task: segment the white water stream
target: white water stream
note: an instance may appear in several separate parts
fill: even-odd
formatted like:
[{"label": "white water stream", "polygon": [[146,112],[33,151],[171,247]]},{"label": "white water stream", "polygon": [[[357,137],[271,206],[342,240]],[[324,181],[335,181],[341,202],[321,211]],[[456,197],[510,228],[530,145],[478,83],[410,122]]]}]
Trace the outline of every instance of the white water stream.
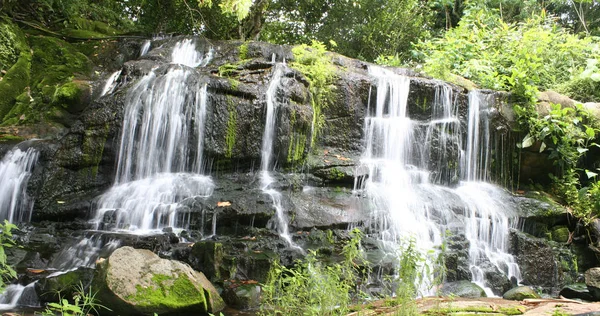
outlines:
[{"label": "white water stream", "polygon": [[6,154],[0,162],[0,220],[7,220],[12,223],[23,222],[29,222],[32,214],[33,203],[27,194],[26,190],[28,181],[31,175],[31,172],[38,158],[38,152],[32,148],[25,150],[15,147]]},{"label": "white water stream", "polygon": [[[355,190],[371,199],[369,231],[374,232],[391,254],[397,252],[398,245],[413,237],[419,250],[426,252],[441,244],[447,229],[464,235],[469,242],[470,268],[475,282],[484,288],[489,296],[493,294],[486,284],[481,266],[489,262],[509,278],[514,277],[519,279],[519,271],[513,257],[507,253],[508,231],[515,221],[515,214],[511,213],[511,197],[505,190],[483,181],[487,181],[486,171],[489,166],[489,132],[487,116],[482,115],[490,101],[477,92],[470,93],[470,109],[466,150],[462,142],[457,102],[450,88],[442,85],[438,88],[431,112],[431,119],[426,122],[409,119],[407,111],[407,102],[410,86],[410,79],[379,67],[369,67],[369,73],[376,80],[377,94],[374,107],[369,105],[370,112],[364,121],[364,149],[359,170],[368,170],[357,182]],[[456,188],[439,185],[445,182],[459,182]],[[465,175],[460,183],[458,178],[460,174]]]},{"label": "white water stream", "polygon": [[282,239],[286,241],[290,247],[301,250],[292,240],[289,232],[288,219],[285,213],[282,203],[282,193],[271,187],[275,180],[271,175],[271,171],[273,167],[273,154],[274,142],[276,137],[275,133],[278,109],[280,102],[277,97],[277,93],[280,87],[285,64],[281,63],[275,63],[275,57],[273,59],[274,65],[272,74],[266,94],[266,110],[265,127],[263,135],[261,150],[261,160],[260,183],[262,191],[271,197],[276,213],[276,219],[275,228]]},{"label": "white water stream", "polygon": [[[115,184],[109,191],[99,197],[97,211],[94,220],[98,229],[114,228],[142,234],[158,230],[164,227],[187,228],[186,214],[180,213],[180,202],[189,197],[206,197],[211,195],[214,186],[210,178],[202,174],[203,170],[202,154],[207,100],[207,86],[193,79],[195,72],[189,68],[208,63],[211,57],[202,55],[196,50],[194,42],[188,38],[177,43],[172,53],[172,63],[180,66],[173,66],[163,75],[152,71],[130,88],[125,101],[126,106],[121,137]],[[111,227],[102,227],[107,213],[111,214],[114,220]]]}]

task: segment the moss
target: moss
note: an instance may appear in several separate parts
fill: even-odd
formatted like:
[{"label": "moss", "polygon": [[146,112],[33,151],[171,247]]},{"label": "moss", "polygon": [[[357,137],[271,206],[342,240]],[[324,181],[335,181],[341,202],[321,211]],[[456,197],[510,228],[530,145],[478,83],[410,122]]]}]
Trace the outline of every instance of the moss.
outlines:
[{"label": "moss", "polygon": [[490,306],[475,306],[455,307],[451,306],[445,307],[434,308],[427,311],[423,314],[430,315],[451,315],[453,316],[460,315],[522,315],[528,309],[524,306],[520,305],[514,306],[501,306],[497,308],[494,308]]},{"label": "moss", "polygon": [[229,117],[227,122],[226,139],[225,137],[226,148],[225,155],[227,158],[231,158],[233,154],[233,150],[235,143],[236,138],[237,120],[237,109],[235,104],[231,97],[227,95],[227,101]]},{"label": "moss", "polygon": [[14,29],[14,25],[8,21],[1,19],[0,22],[0,70],[5,70],[10,68],[18,59],[20,54],[20,50],[17,43],[18,39],[17,34]]},{"label": "moss", "polygon": [[0,143],[11,143],[15,142],[16,143],[25,140],[25,138],[18,136],[8,135],[4,135],[0,134]]},{"label": "moss", "polygon": [[248,42],[247,44],[246,42],[239,46],[239,58],[240,60],[244,60],[248,58]]},{"label": "moss", "polygon": [[[91,69],[91,63],[87,57],[76,49],[74,46],[60,39],[44,36],[33,36],[30,40],[34,52],[32,63],[32,82],[35,87],[41,89],[65,83],[69,81],[77,74],[87,74]],[[54,94],[54,89],[49,89],[46,96],[51,98]]]},{"label": "moss", "polygon": [[526,311],[526,307],[522,306],[512,306],[508,307],[500,307],[498,308],[498,312],[499,312],[506,315],[522,315]]},{"label": "moss", "polygon": [[69,105],[75,104],[75,103],[79,102],[81,95],[81,90],[77,84],[73,82],[67,82],[56,89],[53,96],[53,103],[63,107],[65,109],[67,109]]},{"label": "moss", "polygon": [[325,107],[327,107],[333,98],[333,87],[332,83],[335,77],[335,68],[330,57],[326,52],[324,44],[313,40],[312,46],[304,45],[293,47],[294,61],[289,65],[304,74],[310,85],[311,97],[311,106],[313,110],[313,115],[311,141],[310,146],[314,147],[315,140],[325,123],[325,118],[322,112]]},{"label": "moss", "polygon": [[154,285],[143,288],[140,284],[136,286],[136,294],[128,298],[141,307],[147,307],[159,310],[162,308],[175,309],[185,308],[194,305],[203,305],[205,311],[208,310],[208,302],[210,298],[203,290],[196,288],[190,280],[185,274],[180,274],[175,278],[165,275],[157,274],[152,277]]},{"label": "moss", "polygon": [[421,111],[424,112],[428,109],[427,97],[425,96],[422,101],[420,107]]},{"label": "moss", "polygon": [[220,66],[219,65],[218,72],[219,76],[223,77],[227,77],[231,76],[235,74],[239,71],[238,67],[240,66],[237,64],[235,64],[227,63]]},{"label": "moss", "polygon": [[85,168],[80,172],[82,172],[81,176],[85,178],[89,177],[94,178],[97,176],[100,163],[102,159],[103,152],[110,128],[108,124],[101,129],[94,131],[85,131],[82,147],[84,165],[89,167],[89,169]]},{"label": "moss", "polygon": [[[13,78],[11,67],[11,75],[4,78],[0,84],[0,114],[2,125],[20,124],[36,122],[45,119],[52,121],[59,121],[65,117],[65,109],[77,105],[80,101],[81,91],[77,84],[73,82],[73,77],[85,77],[91,70],[91,63],[85,55],[79,52],[77,48],[61,39],[45,36],[29,36],[28,41],[31,48],[25,43],[26,49],[21,50],[21,56],[13,68],[18,67],[13,73],[18,74],[18,81]],[[6,82],[9,78],[11,92],[7,92]]]},{"label": "moss", "polygon": [[569,240],[569,236],[570,234],[568,227],[564,226],[557,226],[559,227],[554,227],[551,232],[551,239],[556,242],[565,243]]},{"label": "moss", "polygon": [[0,118],[4,121],[6,116],[11,110],[13,106],[16,102],[16,98],[23,93],[26,88],[28,87],[30,78],[31,59],[31,55],[28,50],[23,50],[20,55],[18,60],[8,71],[0,83]]},{"label": "moss", "polygon": [[228,81],[232,90],[237,90],[239,86],[240,82],[240,81],[237,80],[232,78],[228,78]]}]

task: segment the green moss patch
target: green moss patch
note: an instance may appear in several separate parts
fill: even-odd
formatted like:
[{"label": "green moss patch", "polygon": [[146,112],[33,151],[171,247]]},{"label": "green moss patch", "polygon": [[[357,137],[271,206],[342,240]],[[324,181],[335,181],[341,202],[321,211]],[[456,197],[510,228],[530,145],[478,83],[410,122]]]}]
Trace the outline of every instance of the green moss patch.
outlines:
[{"label": "green moss patch", "polygon": [[22,37],[15,43],[20,49],[20,53],[17,61],[7,72],[2,78],[0,82],[0,120],[5,117],[6,114],[9,113],[16,102],[16,98],[23,93],[26,88],[28,87],[30,78],[30,71],[32,60],[32,56],[23,37]]},{"label": "green moss patch", "polygon": [[205,292],[195,287],[188,277],[184,273],[175,277],[160,274],[156,274],[152,278],[154,285],[145,288],[140,285],[135,286],[137,291],[135,295],[129,299],[134,302],[139,306],[152,308],[158,310],[163,308],[174,309],[178,309],[190,307],[196,305],[204,305],[204,310],[208,310],[208,305],[209,297],[205,297]]}]

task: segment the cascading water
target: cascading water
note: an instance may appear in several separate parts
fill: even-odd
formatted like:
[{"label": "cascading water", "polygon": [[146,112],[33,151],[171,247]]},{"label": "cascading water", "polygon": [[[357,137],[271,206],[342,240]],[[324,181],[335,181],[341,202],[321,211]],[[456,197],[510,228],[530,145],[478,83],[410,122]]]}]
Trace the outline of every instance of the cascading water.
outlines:
[{"label": "cascading water", "polygon": [[285,65],[278,63],[274,64],[272,76],[266,94],[266,116],[265,127],[263,135],[261,150],[261,160],[260,183],[262,191],[271,197],[276,213],[276,229],[279,234],[292,248],[301,249],[292,240],[289,231],[287,220],[282,203],[282,196],[280,192],[270,186],[276,182],[271,175],[271,170],[273,163],[273,148],[275,137],[276,121],[279,103],[277,96]]},{"label": "cascading water", "polygon": [[125,102],[126,106],[117,165],[115,185],[98,199],[98,208],[94,221],[99,229],[112,227],[102,227],[106,215],[111,214],[115,220],[110,224],[115,228],[136,231],[141,233],[166,227],[185,228],[187,224],[185,214],[179,212],[181,200],[193,197],[206,197],[212,195],[213,183],[209,177],[202,175],[202,160],[204,125],[207,99],[207,84],[200,84],[194,76],[194,71],[183,65],[194,67],[211,61],[209,55],[205,58],[196,51],[194,43],[187,39],[176,44],[172,54],[172,63],[181,65],[173,66],[163,75],[153,71],[141,79],[129,90]]},{"label": "cascading water", "polygon": [[[475,181],[487,181],[484,170],[488,167],[489,147],[489,135],[487,118],[478,114],[485,101],[478,92],[471,93],[466,151],[463,147],[461,124],[458,113],[458,104],[450,88],[444,85],[438,87],[431,111],[431,119],[426,122],[411,120],[407,114],[407,103],[410,86],[410,79],[379,67],[369,67],[369,73],[376,80],[377,92],[375,107],[369,106],[369,113],[364,122],[364,149],[359,170],[367,170],[357,180],[355,190],[371,199],[369,229],[382,241],[384,249],[395,255],[399,244],[407,238],[414,238],[419,249],[424,252],[442,243],[446,230],[463,235],[470,241],[470,266],[474,281],[484,287],[489,295],[494,295],[486,285],[482,266],[491,265],[509,277],[519,278],[518,268],[512,256],[507,253],[508,230],[511,224],[511,196],[502,189],[488,183]],[[446,184],[458,185],[455,189]],[[459,182],[461,174],[463,181]]]},{"label": "cascading water", "polygon": [[491,97],[478,91],[471,91],[469,95],[469,108],[467,141],[465,154],[462,160],[463,181],[457,190],[468,206],[465,234],[470,242],[469,255],[471,272],[473,276],[473,281],[484,288],[489,296],[494,294],[485,284],[484,273],[481,267],[482,263],[488,260],[498,269],[504,272],[511,279],[520,280],[520,272],[513,256],[508,253],[508,234],[510,228],[514,228],[517,222],[514,208],[506,202],[510,200],[508,193],[502,189],[485,182],[490,180],[488,172],[491,163],[490,158],[490,135],[488,114],[492,103]]},{"label": "cascading water", "polygon": [[122,71],[123,70],[118,70],[111,74],[111,75],[107,80],[102,91],[100,96],[104,96],[105,95],[113,92],[117,85],[117,80],[120,75]]},{"label": "cascading water", "polygon": [[31,172],[38,158],[38,151],[30,147],[26,150],[22,150],[16,147],[8,152],[0,162],[0,219],[5,219],[13,223],[30,221],[32,213],[33,203],[27,194],[26,189],[28,181],[31,175]]}]

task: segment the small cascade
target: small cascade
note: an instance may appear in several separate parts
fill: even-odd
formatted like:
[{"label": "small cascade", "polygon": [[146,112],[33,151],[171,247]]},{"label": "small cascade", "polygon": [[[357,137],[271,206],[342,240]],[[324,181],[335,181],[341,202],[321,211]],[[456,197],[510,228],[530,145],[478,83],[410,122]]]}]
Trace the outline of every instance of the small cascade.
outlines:
[{"label": "small cascade", "polygon": [[152,41],[150,40],[145,40],[140,49],[140,52],[139,57],[145,56],[147,54],[151,47]]},{"label": "small cascade", "polygon": [[0,162],[0,220],[5,219],[12,223],[21,222],[27,222],[31,219],[33,204],[26,192],[27,184],[34,166],[39,156],[37,150],[29,147],[26,151],[16,147],[8,152]]},{"label": "small cascade", "polygon": [[104,95],[112,93],[115,89],[117,85],[117,80],[119,77],[122,71],[122,69],[117,71],[111,74],[111,75],[107,80],[102,91],[100,96],[104,96]]},{"label": "small cascade", "polygon": [[205,66],[209,63],[212,58],[214,50],[211,47],[209,51],[205,56],[197,51],[195,44],[192,39],[184,39],[176,44],[173,50],[171,58],[171,63],[185,65],[194,68],[200,66]]},{"label": "small cascade", "polygon": [[505,201],[510,201],[510,196],[505,190],[485,182],[490,180],[488,172],[491,162],[489,158],[491,150],[488,113],[491,105],[491,97],[478,91],[471,91],[469,95],[468,129],[465,156],[462,162],[463,181],[457,190],[468,206],[465,234],[470,243],[469,253],[470,267],[473,277],[473,281],[484,288],[488,296],[493,296],[492,291],[486,286],[483,271],[481,267],[482,263],[489,262],[510,278],[520,282],[520,271],[513,256],[508,253],[509,228],[515,228],[517,217],[512,206]]},{"label": "small cascade", "polygon": [[[275,63],[272,75],[266,94],[266,116],[265,127],[263,135],[261,150],[261,160],[260,183],[262,191],[271,197],[276,213],[276,229],[279,234],[292,248],[302,249],[293,242],[289,233],[288,222],[288,218],[284,212],[284,208],[282,204],[282,196],[280,192],[270,186],[276,182],[271,175],[271,171],[273,164],[273,147],[274,147],[276,123],[279,102],[277,98],[277,92],[281,84],[281,80],[283,76],[284,64]],[[273,55],[273,60],[275,59],[275,55]]]},{"label": "small cascade", "polygon": [[[507,251],[509,230],[515,221],[513,211],[515,207],[512,197],[504,190],[489,183],[486,171],[489,167],[489,125],[486,114],[490,101],[478,92],[472,92],[469,97],[468,131],[462,130],[457,101],[450,86],[440,85],[436,90],[436,94],[431,110],[431,118],[427,121],[412,120],[408,117],[407,103],[411,79],[374,66],[369,68],[370,75],[376,80],[377,92],[375,106],[369,103],[369,111],[364,124],[364,141],[365,147],[358,170],[367,170],[356,180],[355,191],[371,199],[369,229],[381,241],[385,249],[393,254],[407,238],[414,238],[417,246],[423,253],[441,244],[447,230],[452,234],[464,234],[469,243],[470,267],[474,282],[484,287],[489,296],[495,295],[487,286],[484,276],[490,269],[504,274],[509,278],[519,279],[519,271],[514,259]],[[466,131],[466,144],[463,139]]]},{"label": "small cascade", "polygon": [[56,255],[54,260],[48,265],[52,269],[56,269],[61,273],[67,272],[81,267],[94,268],[96,263],[96,260],[104,254],[105,255],[110,254],[120,246],[120,241],[117,239],[109,239],[106,243],[100,234],[93,234],[92,236],[83,238],[78,242],[70,246],[63,249]]},{"label": "small cascade", "polygon": [[40,307],[39,299],[35,290],[35,284],[37,281],[29,284],[25,286],[18,284],[14,284],[8,285],[2,294],[0,294],[0,310],[11,310],[17,307]]},{"label": "small cascade", "polygon": [[[180,202],[193,197],[206,197],[212,195],[213,183],[209,177],[202,175],[203,169],[202,159],[204,127],[207,103],[207,85],[199,83],[195,76],[195,72],[187,67],[172,65],[164,76],[152,71],[130,88],[125,100],[126,107],[123,122],[115,183],[110,190],[98,198],[96,215],[93,221],[98,229],[121,229],[141,233],[157,230],[165,227],[186,228],[188,223],[185,215],[180,212]],[[201,63],[209,61],[210,57],[203,58],[196,50],[192,40],[186,39],[176,44],[172,54],[172,63],[185,65],[194,67]]]}]

